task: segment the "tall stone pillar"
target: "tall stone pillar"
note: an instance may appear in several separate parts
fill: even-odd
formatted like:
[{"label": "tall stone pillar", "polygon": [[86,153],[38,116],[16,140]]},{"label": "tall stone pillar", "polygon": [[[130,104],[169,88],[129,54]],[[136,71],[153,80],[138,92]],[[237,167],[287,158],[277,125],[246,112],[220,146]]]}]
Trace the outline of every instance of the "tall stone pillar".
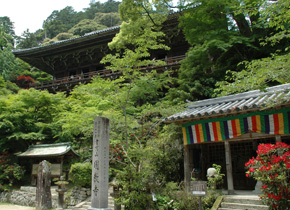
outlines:
[{"label": "tall stone pillar", "polygon": [[96,117],[94,121],[93,142],[92,168],[92,178],[91,201],[91,207],[89,207],[89,210],[112,210],[108,206],[108,197],[109,163],[109,119],[102,117]]}]

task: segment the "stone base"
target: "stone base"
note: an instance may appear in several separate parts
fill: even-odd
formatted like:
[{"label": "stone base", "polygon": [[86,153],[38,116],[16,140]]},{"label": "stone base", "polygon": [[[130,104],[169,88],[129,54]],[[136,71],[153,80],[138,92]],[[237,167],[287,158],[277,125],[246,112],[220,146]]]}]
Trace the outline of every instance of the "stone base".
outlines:
[{"label": "stone base", "polygon": [[262,194],[262,193],[261,189],[263,184],[262,183],[262,182],[258,180],[255,186],[255,190],[251,191],[254,193],[257,194]]},{"label": "stone base", "polygon": [[234,190],[228,190],[228,195],[235,195],[236,194]]},{"label": "stone base", "polygon": [[89,207],[88,210],[114,210],[110,208],[99,208]]}]

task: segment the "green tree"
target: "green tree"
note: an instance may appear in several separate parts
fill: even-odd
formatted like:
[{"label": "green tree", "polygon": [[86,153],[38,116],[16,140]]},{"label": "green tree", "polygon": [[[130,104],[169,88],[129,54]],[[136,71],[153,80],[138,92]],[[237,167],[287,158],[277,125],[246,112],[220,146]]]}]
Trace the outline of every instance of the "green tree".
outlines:
[{"label": "green tree", "polygon": [[[263,10],[259,10],[259,16],[256,21],[256,25],[264,25],[263,31],[270,31],[261,38],[260,45],[272,53],[262,58],[240,63],[240,66],[244,67],[242,72],[228,71],[227,80],[218,83],[216,91],[222,95],[225,95],[240,92],[256,89],[263,89],[273,85],[282,84],[290,82],[289,73],[289,44],[290,46],[289,37],[290,37],[289,30],[289,25],[290,19],[289,10],[290,2],[285,0],[274,2],[273,4],[266,1],[262,1],[264,7]],[[257,11],[248,10],[250,15],[257,15]]]},{"label": "green tree", "polygon": [[93,31],[100,30],[106,28],[106,26],[102,25],[97,22],[93,20],[85,19],[83,19],[77,24],[72,27],[68,32],[73,34],[76,35],[82,36],[83,35],[86,33],[92,32]]},{"label": "green tree", "polygon": [[0,26],[0,74],[5,80],[9,80],[11,78],[12,74],[18,71],[20,61],[17,59],[16,59],[11,50],[13,49],[13,46],[9,40],[11,40],[12,37],[10,35],[6,34],[3,28],[3,27]]},{"label": "green tree", "polygon": [[[263,26],[255,20],[259,14],[257,14],[262,6],[259,6],[260,1],[245,1],[241,4],[235,0],[220,1],[214,0],[202,1],[191,1],[184,11],[180,19],[180,24],[189,43],[192,47],[188,50],[186,59],[182,63],[179,74],[179,86],[177,94],[172,93],[172,99],[175,98],[194,100],[209,98],[213,96],[215,85],[217,81],[224,80],[225,72],[230,69],[236,71],[240,71],[243,67],[236,64],[246,60],[247,61],[257,58],[261,58],[269,55],[269,51],[258,45],[258,40],[264,37],[264,31],[260,30]],[[254,10],[256,14],[248,14],[250,10]],[[244,10],[243,4],[248,10]]]},{"label": "green tree", "polygon": [[17,44],[17,48],[23,49],[35,47],[39,46],[39,41],[36,36],[35,33],[33,33],[29,32],[29,29],[28,29],[22,33],[22,37],[19,37],[17,41],[18,42]]},{"label": "green tree", "polygon": [[58,10],[54,10],[50,16],[44,21],[43,25],[46,35],[47,38],[51,38],[55,37],[58,33],[66,32],[72,27],[80,21],[82,17],[82,13],[77,13],[71,6],[67,6],[67,7],[59,11]]},{"label": "green tree", "polygon": [[96,13],[95,16],[94,20],[99,23],[99,24],[104,25],[108,27],[116,26],[117,25],[121,25],[121,21],[118,13],[112,12],[110,13]]},{"label": "green tree", "polygon": [[1,111],[0,120],[0,127],[1,133],[0,142],[1,148],[5,148],[10,151],[13,152],[23,151],[29,145],[34,144],[39,141],[46,143],[52,143],[56,140],[55,136],[59,131],[60,128],[53,122],[57,118],[58,114],[69,107],[66,101],[64,94],[51,94],[46,91],[40,91],[33,89],[27,90],[20,90],[18,94],[8,95],[4,98],[0,98],[0,107]]},{"label": "green tree", "polygon": [[112,0],[108,0],[108,1],[103,3],[99,2],[100,1],[94,3],[90,3],[90,6],[91,7],[83,9],[85,10],[84,15],[89,19],[93,19],[97,13],[117,13],[120,2]]},{"label": "green tree", "polygon": [[[16,37],[14,29],[14,25],[12,21],[11,21],[9,17],[5,16],[1,17],[0,18],[0,26],[1,24],[3,28],[5,33],[8,34],[14,38],[15,37]],[[13,42],[10,43],[13,44]],[[13,41],[12,39],[11,41]]]}]

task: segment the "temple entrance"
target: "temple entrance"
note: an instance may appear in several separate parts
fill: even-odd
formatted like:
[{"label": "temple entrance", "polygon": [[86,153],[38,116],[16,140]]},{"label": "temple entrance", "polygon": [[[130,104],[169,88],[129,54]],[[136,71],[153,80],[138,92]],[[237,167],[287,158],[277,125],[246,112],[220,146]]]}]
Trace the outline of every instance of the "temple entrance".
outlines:
[{"label": "temple entrance", "polygon": [[[268,143],[275,144],[276,140],[275,137],[265,138],[247,140],[236,140],[229,141],[231,150],[232,166],[233,182],[235,190],[249,190],[251,191],[255,189],[256,181],[252,178],[247,178],[245,174],[246,170],[245,163],[249,161],[249,159],[256,156],[256,151],[259,144],[263,143],[267,144]],[[222,188],[227,189],[227,178],[226,167],[225,150],[225,146],[223,142],[216,142],[212,143],[198,144],[189,145],[190,155],[190,163],[191,171],[194,172],[194,176],[200,180],[206,180],[206,170],[214,164],[221,165],[222,169],[221,173],[225,174],[224,181]],[[290,142],[290,138],[286,136],[282,137],[282,142],[288,143]]]}]

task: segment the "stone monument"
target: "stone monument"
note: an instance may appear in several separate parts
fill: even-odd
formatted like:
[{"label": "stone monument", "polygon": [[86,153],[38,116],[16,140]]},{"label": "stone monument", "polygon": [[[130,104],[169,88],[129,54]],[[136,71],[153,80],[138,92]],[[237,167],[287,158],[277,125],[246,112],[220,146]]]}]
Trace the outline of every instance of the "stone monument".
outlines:
[{"label": "stone monument", "polygon": [[109,181],[108,183],[109,175],[109,119],[102,117],[96,117],[94,121],[93,142],[92,166],[92,178],[91,201],[91,207],[89,207],[89,210],[113,210],[108,207],[108,187]]},{"label": "stone monument", "polygon": [[43,210],[52,209],[51,187],[51,176],[50,163],[45,160],[39,163],[37,180],[36,197],[36,210]]}]

